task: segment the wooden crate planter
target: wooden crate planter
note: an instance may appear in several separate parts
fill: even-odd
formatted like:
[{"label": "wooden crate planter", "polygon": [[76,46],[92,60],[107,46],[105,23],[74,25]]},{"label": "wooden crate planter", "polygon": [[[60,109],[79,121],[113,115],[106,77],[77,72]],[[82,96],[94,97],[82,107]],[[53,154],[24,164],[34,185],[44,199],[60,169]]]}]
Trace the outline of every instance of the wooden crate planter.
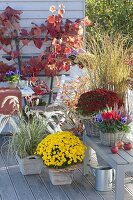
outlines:
[{"label": "wooden crate planter", "polygon": [[18,155],[16,155],[17,161],[18,161],[20,170],[23,175],[39,174],[41,173],[43,167],[43,163],[41,158],[37,156],[33,155],[34,156],[29,156],[21,159]]},{"label": "wooden crate planter", "polygon": [[71,184],[73,179],[73,171],[66,171],[51,169],[49,169],[49,177],[53,185],[62,185]]}]

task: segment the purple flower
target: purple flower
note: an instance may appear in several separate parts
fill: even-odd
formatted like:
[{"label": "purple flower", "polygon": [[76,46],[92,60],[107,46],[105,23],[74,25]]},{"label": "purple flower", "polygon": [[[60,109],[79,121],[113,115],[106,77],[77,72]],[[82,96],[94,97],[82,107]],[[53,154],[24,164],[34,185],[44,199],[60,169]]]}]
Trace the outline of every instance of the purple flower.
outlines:
[{"label": "purple flower", "polygon": [[6,76],[11,76],[15,74],[15,72],[11,71],[7,72],[6,71]]},{"label": "purple flower", "polygon": [[127,122],[127,116],[123,116],[125,117],[121,117],[121,121],[123,125],[124,124]]},{"label": "purple flower", "polygon": [[20,73],[18,69],[17,68],[15,74],[21,75],[20,74]]},{"label": "purple flower", "polygon": [[95,118],[96,122],[100,122],[100,124],[103,120],[102,115],[101,114],[97,114]]}]

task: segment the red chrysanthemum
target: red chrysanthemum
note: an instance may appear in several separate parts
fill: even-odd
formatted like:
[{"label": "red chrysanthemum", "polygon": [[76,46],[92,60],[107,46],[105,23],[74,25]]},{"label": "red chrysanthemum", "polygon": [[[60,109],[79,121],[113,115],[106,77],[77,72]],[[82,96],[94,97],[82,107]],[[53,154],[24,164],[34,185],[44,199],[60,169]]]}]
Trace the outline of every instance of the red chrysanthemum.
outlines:
[{"label": "red chrysanthemum", "polygon": [[[103,89],[97,89],[95,90],[89,91],[85,93],[83,93],[80,97],[78,101],[77,108],[77,110],[81,112],[84,115],[89,115],[97,112],[106,108],[107,106],[113,108],[116,103],[119,106],[117,107],[121,107],[123,104],[122,100],[118,97],[117,93],[115,93],[115,92]],[[111,115],[110,116],[111,118]]]}]

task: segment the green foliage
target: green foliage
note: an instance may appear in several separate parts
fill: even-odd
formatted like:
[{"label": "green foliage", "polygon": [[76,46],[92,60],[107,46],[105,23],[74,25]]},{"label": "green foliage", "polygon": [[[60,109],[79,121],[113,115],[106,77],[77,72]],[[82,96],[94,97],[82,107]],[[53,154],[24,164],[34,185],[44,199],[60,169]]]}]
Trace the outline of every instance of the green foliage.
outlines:
[{"label": "green foliage", "polygon": [[39,142],[46,136],[47,130],[47,122],[41,116],[33,115],[32,118],[27,119],[29,120],[25,120],[25,119],[23,116],[19,118],[18,124],[18,128],[14,130],[14,133],[12,137],[9,142],[9,151],[13,153],[17,153],[18,156],[22,158],[27,157],[25,156],[33,155],[36,148]]},{"label": "green foliage", "polygon": [[[86,14],[92,22],[94,25],[93,27],[92,25],[91,31],[92,33],[99,32],[97,33],[105,32],[105,31],[110,34],[113,34],[117,32],[121,33],[124,35],[129,36],[130,44],[132,44],[133,42],[133,1],[131,0],[86,0]],[[87,30],[90,31],[90,28]]]},{"label": "green foliage", "polygon": [[101,123],[97,124],[97,128],[99,128],[101,132],[106,133],[115,133],[119,131],[120,132],[128,133],[130,132],[130,128],[129,125],[123,124],[123,125],[118,121],[110,120],[112,121],[107,122],[109,121],[105,121]]}]

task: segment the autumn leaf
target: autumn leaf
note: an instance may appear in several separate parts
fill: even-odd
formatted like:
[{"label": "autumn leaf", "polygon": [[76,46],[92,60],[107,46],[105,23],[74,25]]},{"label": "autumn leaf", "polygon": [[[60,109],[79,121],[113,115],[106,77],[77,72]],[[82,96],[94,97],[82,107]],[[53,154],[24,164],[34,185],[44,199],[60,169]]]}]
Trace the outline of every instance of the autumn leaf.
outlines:
[{"label": "autumn leaf", "polygon": [[58,15],[63,16],[63,14],[66,12],[63,10],[59,9],[58,11]]},{"label": "autumn leaf", "polygon": [[41,29],[38,27],[34,27],[33,30],[34,35],[39,36],[41,35]]},{"label": "autumn leaf", "polygon": [[29,34],[27,30],[25,29],[21,29],[20,35],[24,36],[28,36]]},{"label": "autumn leaf", "polygon": [[62,50],[61,45],[57,44],[55,47],[56,52],[60,52]]},{"label": "autumn leaf", "polygon": [[56,45],[58,40],[55,38],[54,38],[52,42],[52,45],[55,46]]},{"label": "autumn leaf", "polygon": [[89,26],[93,24],[92,23],[88,18],[88,16],[86,16],[83,20],[85,26]]},{"label": "autumn leaf", "polygon": [[48,21],[50,24],[54,24],[55,22],[55,16],[53,15],[48,17]]},{"label": "autumn leaf", "polygon": [[16,58],[20,55],[19,51],[13,51],[15,52],[11,52],[11,56],[14,60]]},{"label": "autumn leaf", "polygon": [[53,12],[52,13],[56,11],[56,5],[55,7],[54,5],[50,7],[49,11]]},{"label": "autumn leaf", "polygon": [[24,39],[23,41],[22,39],[22,42],[24,46],[28,46],[29,42],[29,40],[28,39]]},{"label": "autumn leaf", "polygon": [[41,49],[43,42],[41,39],[42,38],[36,38],[38,39],[33,39],[34,43],[37,48]]}]

